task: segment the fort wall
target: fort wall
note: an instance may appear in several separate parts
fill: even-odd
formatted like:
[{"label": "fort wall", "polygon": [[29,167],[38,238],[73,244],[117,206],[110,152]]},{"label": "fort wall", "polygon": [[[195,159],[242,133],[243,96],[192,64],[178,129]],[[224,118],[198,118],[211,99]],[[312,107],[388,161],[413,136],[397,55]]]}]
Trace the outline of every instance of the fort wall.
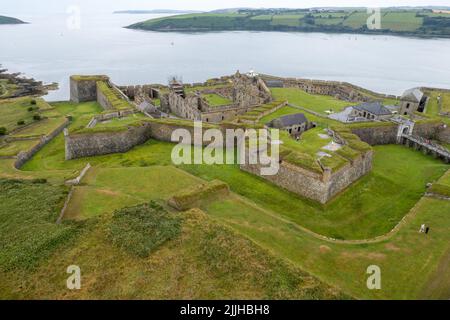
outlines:
[{"label": "fort wall", "polygon": [[76,134],[70,135],[65,132],[65,158],[68,160],[84,157],[96,156],[114,153],[123,153],[128,151],[137,145],[145,143],[150,137],[150,128],[145,125],[140,125],[142,126],[130,127],[125,131],[108,132],[86,133]]},{"label": "fort wall", "polygon": [[258,164],[254,165],[244,164],[240,166],[242,170],[261,177],[285,189],[307,198],[317,201],[323,204],[327,203],[334,197],[345,189],[354,182],[369,172],[372,168],[373,150],[363,154],[359,157],[336,172],[330,174],[327,170],[321,174],[309,171],[285,162],[281,162],[280,169],[276,175],[268,176],[262,176],[260,173],[262,166]]},{"label": "fort wall", "polygon": [[64,123],[57,128],[51,133],[45,136],[41,137],[40,142],[27,151],[19,153],[16,160],[14,164],[15,169],[19,169],[28,161],[39,151],[49,142],[62,132],[65,128],[69,125],[70,121],[69,119],[66,119]]},{"label": "fort wall", "polygon": [[[116,153],[124,153],[136,146],[144,143],[151,138],[160,141],[171,142],[172,133],[177,129],[185,129],[190,133],[192,138],[194,137],[194,126],[190,125],[177,124],[159,121],[145,121],[137,126],[130,126],[122,131],[88,132],[84,133],[65,134],[65,150],[66,160],[94,156]],[[202,145],[207,146],[210,142],[206,141],[202,141]],[[203,131],[210,128],[203,126]]]},{"label": "fort wall", "polygon": [[109,81],[109,77],[105,76],[79,76],[75,75],[70,77],[70,101],[76,103],[91,101],[95,101],[97,98],[97,81]]}]

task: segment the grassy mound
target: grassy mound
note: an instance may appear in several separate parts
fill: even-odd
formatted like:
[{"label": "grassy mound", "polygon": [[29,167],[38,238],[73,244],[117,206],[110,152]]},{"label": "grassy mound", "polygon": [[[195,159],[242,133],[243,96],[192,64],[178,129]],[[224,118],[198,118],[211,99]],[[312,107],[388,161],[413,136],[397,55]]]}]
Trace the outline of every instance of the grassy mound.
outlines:
[{"label": "grassy mound", "polygon": [[172,197],[169,201],[169,205],[181,211],[189,209],[199,205],[202,201],[206,200],[210,200],[218,197],[219,196],[223,196],[229,194],[229,188],[227,184],[218,180],[213,180],[213,181],[203,184],[194,187],[179,194]]},{"label": "grassy mound", "polygon": [[115,245],[122,248],[131,254],[142,258],[146,257],[154,250],[167,241],[174,238],[180,234],[181,228],[181,219],[168,213],[167,211],[155,202],[151,202],[148,204],[144,204],[131,207],[127,207],[114,212],[110,228],[110,238]]}]

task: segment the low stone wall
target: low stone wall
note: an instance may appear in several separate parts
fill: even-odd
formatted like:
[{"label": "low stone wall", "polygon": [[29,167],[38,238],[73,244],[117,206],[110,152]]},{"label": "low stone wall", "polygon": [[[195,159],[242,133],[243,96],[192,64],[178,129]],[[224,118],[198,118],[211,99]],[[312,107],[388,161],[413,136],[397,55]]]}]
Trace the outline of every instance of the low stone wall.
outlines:
[{"label": "low stone wall", "polygon": [[[361,140],[371,145],[397,144],[398,125],[393,123],[392,125],[380,126],[367,127],[361,128],[351,128],[352,133],[356,134]],[[445,137],[445,133],[443,134],[440,132],[445,132],[444,130],[443,124],[439,122],[435,122],[421,123],[415,123],[412,134],[418,136],[429,139],[435,139],[442,140],[438,137]]]},{"label": "low stone wall", "polygon": [[[116,153],[124,153],[136,146],[144,143],[151,138],[160,141],[172,142],[171,139],[173,131],[177,129],[185,129],[189,131],[193,139],[194,135],[194,127],[190,125],[177,124],[154,121],[143,122],[140,126],[131,126],[123,131],[100,132],[72,134],[65,134],[65,156],[67,160],[85,157],[102,155]],[[205,146],[210,143],[202,140],[202,145]],[[204,131],[209,128],[202,127]]]},{"label": "low stone wall", "polygon": [[40,142],[33,147],[29,150],[25,152],[21,152],[17,157],[17,159],[14,164],[15,169],[19,169],[29,160],[48,143],[64,130],[69,124],[70,123],[69,119],[66,119],[65,122],[56,129],[51,133],[48,135],[41,138]]},{"label": "low stone wall", "polygon": [[252,165],[244,164],[240,166],[242,170],[261,177],[285,189],[307,198],[317,201],[324,204],[341,192],[354,182],[369,172],[372,168],[373,151],[369,151],[331,175],[326,172],[322,174],[312,172],[285,162],[280,163],[280,169],[276,175],[270,176],[260,176],[261,165]]}]

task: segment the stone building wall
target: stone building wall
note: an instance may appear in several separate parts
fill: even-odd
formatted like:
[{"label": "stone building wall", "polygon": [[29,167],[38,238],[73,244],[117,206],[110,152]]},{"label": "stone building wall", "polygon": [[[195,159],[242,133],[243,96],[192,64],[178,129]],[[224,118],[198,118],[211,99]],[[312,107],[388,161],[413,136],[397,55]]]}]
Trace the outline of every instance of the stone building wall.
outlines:
[{"label": "stone building wall", "polygon": [[392,125],[386,126],[380,126],[360,128],[351,128],[352,133],[356,134],[361,140],[371,145],[377,145],[394,144],[397,142],[397,138],[398,126],[392,122]]},{"label": "stone building wall", "polygon": [[[168,99],[164,99],[164,103],[168,102],[167,103],[169,108],[171,112],[180,117],[185,119],[194,120],[201,120],[201,110],[198,109],[201,108],[199,101],[199,97],[195,96],[188,96],[184,98],[177,94],[172,92],[171,92],[166,95]],[[163,102],[163,100],[160,101]]]},{"label": "stone building wall", "polygon": [[109,81],[109,78],[106,76],[70,76],[70,101],[77,103],[85,102],[90,101],[95,101],[97,98],[97,81]]}]

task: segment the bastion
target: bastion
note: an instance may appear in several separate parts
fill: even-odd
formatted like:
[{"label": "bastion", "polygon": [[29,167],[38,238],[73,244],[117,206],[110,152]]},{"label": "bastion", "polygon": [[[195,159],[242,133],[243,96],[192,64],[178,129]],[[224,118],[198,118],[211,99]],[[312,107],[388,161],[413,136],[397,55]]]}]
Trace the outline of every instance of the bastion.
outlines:
[{"label": "bastion", "polygon": [[96,75],[86,76],[78,75],[74,75],[70,77],[70,102],[78,103],[97,100],[97,81],[109,81],[109,77],[104,75]]}]

